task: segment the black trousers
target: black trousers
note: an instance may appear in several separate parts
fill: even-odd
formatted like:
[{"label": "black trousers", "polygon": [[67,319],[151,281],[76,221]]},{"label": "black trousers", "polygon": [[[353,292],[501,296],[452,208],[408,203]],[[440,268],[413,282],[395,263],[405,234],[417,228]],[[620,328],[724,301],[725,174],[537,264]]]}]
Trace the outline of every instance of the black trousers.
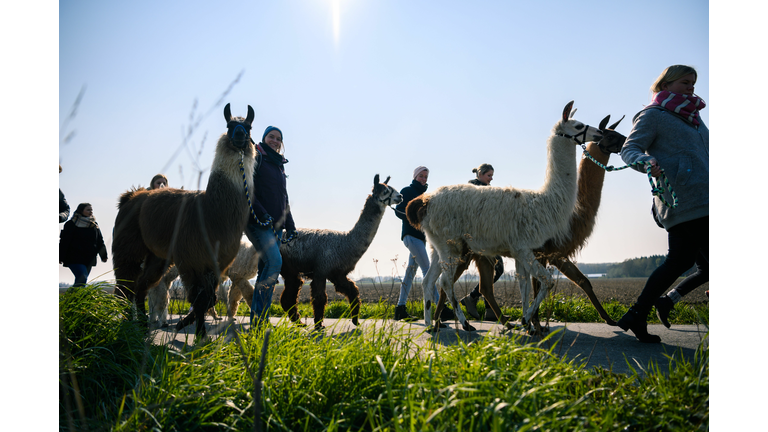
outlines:
[{"label": "black trousers", "polygon": [[651,274],[634,306],[644,313],[649,312],[655,302],[681,275],[697,263],[697,272],[687,278],[679,285],[678,290],[682,296],[708,280],[709,216],[678,224],[668,230],[668,253],[664,262]]}]

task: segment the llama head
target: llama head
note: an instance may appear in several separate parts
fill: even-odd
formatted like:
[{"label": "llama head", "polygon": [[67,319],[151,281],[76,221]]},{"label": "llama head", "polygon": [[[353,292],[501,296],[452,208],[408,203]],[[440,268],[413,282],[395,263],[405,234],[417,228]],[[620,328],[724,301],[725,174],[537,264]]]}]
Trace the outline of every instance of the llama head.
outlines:
[{"label": "llama head", "polygon": [[244,149],[251,141],[250,136],[251,126],[255,116],[254,111],[250,105],[248,105],[248,113],[246,118],[240,117],[232,117],[230,109],[230,104],[228,103],[224,109],[224,116],[227,123],[227,135],[231,144],[238,149]]},{"label": "llama head", "polygon": [[608,115],[600,122],[599,127],[600,131],[602,134],[602,139],[597,143],[599,148],[604,154],[619,153],[625,142],[626,138],[623,134],[619,133],[614,130],[623,119],[624,115],[622,118],[606,128],[607,123],[610,119],[610,115]]},{"label": "llama head", "polygon": [[372,194],[375,199],[384,206],[389,206],[401,203],[403,199],[400,193],[395,189],[387,184],[390,179],[390,175],[383,183],[379,183],[380,178],[378,173],[373,178],[373,189]]},{"label": "llama head", "polygon": [[554,126],[553,134],[571,139],[576,144],[582,144],[589,141],[598,141],[603,137],[599,129],[586,125],[578,120],[572,119],[577,109],[572,109],[574,101],[570,101],[564,108],[561,120]]}]

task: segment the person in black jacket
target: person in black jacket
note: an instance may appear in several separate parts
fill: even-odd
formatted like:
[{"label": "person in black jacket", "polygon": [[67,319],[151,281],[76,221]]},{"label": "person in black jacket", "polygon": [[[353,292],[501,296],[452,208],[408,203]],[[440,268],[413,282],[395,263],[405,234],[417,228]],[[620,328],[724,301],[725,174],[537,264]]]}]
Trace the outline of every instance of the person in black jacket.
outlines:
[{"label": "person in black jacket", "polygon": [[[476,178],[468,181],[468,183],[478,186],[488,186],[493,179],[494,169],[492,165],[484,163],[471,171],[476,174]],[[469,315],[476,319],[480,319],[476,306],[478,300],[481,296],[478,284],[469,294],[460,300],[465,307]],[[503,260],[501,256],[494,257],[495,262],[493,283],[495,283],[501,276],[504,273]],[[496,321],[497,318],[484,297],[485,307],[485,315],[484,319],[488,321]]]},{"label": "person in black jacket", "polygon": [[[395,309],[395,320],[402,320],[411,321],[417,319],[406,312],[406,303],[416,271],[417,266],[421,268],[422,276],[426,275],[430,265],[425,243],[426,239],[423,232],[413,227],[408,221],[405,214],[405,208],[410,201],[426,191],[429,172],[428,168],[420,166],[414,170],[412,183],[400,191],[403,201],[395,207],[395,213],[402,221],[401,239],[409,251],[408,265],[400,287],[400,293],[397,305]],[[446,306],[441,315],[441,320],[449,320],[454,318],[453,311]],[[436,286],[432,286],[435,291],[435,298],[439,300],[439,292]]]},{"label": "person in black jacket", "polygon": [[281,130],[273,126],[267,126],[261,141],[256,147],[257,162],[254,169],[254,191],[250,197],[253,212],[246,227],[245,234],[261,255],[258,266],[258,274],[251,307],[251,323],[256,318],[260,319],[257,324],[267,321],[274,291],[282,265],[282,258],[280,252],[280,243],[283,237],[284,228],[288,242],[298,234],[290,210],[286,186],[286,176],[284,166],[288,161],[283,157],[283,135]]},{"label": "person in black jacket", "polygon": [[59,262],[70,269],[75,277],[74,286],[80,286],[85,284],[92,267],[96,265],[96,256],[100,255],[102,262],[107,262],[107,252],[102,235],[93,215],[92,205],[88,203],[80,203],[75,211],[71,219],[65,223],[60,235],[59,254]]}]

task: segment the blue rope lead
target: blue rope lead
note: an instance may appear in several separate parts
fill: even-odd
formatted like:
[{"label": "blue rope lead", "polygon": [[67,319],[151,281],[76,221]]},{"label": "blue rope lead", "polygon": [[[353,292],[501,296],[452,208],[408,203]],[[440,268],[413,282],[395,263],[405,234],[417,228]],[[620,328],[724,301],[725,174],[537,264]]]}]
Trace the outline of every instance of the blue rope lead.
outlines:
[{"label": "blue rope lead", "polygon": [[[584,156],[608,172],[618,171],[637,165],[646,165],[645,169],[651,186],[651,191],[653,196],[657,196],[664,205],[671,208],[677,208],[679,201],[677,196],[669,183],[668,178],[664,172],[664,169],[661,169],[662,173],[656,182],[651,174],[651,167],[650,162],[640,161],[617,168],[610,166],[606,166],[601,163],[592,157],[592,155],[586,150],[586,146],[582,145]],[[669,192],[673,200],[671,205],[664,197],[665,187]],[[663,180],[664,186],[661,185]]]}]

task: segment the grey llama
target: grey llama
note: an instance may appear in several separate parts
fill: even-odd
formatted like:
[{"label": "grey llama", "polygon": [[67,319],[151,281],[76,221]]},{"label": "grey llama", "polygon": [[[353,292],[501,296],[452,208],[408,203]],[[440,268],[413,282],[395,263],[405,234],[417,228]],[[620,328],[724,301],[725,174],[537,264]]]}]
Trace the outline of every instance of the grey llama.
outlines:
[{"label": "grey llama", "polygon": [[[336,291],[346,296],[350,304],[352,320],[355,325],[359,325],[359,313],[360,303],[358,287],[347,275],[354,270],[356,264],[369,247],[377,231],[387,207],[402,202],[402,197],[397,190],[387,184],[390,177],[380,184],[378,174],[374,176],[372,194],[367,197],[359,219],[350,231],[345,232],[323,229],[299,228],[297,238],[290,243],[281,245],[281,253],[283,261],[281,273],[284,279],[284,289],[280,299],[282,308],[286,311],[293,322],[299,323],[300,317],[297,310],[298,297],[305,278],[312,279],[310,285],[315,327],[321,329],[327,300],[326,280],[331,281]],[[233,280],[228,309],[228,315],[232,317],[240,297],[244,297],[250,306],[253,290],[249,283],[241,283],[242,277],[253,277],[257,260],[253,256],[256,252],[251,248],[247,252],[248,256],[238,257],[229,273],[239,272]],[[239,270],[238,263],[247,264],[252,269],[251,273]]]}]

